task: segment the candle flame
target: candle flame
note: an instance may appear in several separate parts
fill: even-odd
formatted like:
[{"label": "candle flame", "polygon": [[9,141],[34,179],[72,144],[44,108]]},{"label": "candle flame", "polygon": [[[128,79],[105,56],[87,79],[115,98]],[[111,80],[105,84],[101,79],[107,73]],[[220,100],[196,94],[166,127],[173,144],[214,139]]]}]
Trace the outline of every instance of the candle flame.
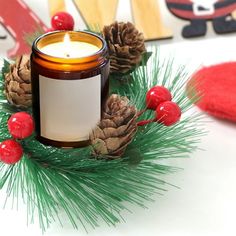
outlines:
[{"label": "candle flame", "polygon": [[64,42],[65,56],[69,58],[70,56],[69,52],[70,50],[70,44],[71,46],[70,41],[71,43],[70,37],[68,33],[66,33],[64,37],[63,44]]}]

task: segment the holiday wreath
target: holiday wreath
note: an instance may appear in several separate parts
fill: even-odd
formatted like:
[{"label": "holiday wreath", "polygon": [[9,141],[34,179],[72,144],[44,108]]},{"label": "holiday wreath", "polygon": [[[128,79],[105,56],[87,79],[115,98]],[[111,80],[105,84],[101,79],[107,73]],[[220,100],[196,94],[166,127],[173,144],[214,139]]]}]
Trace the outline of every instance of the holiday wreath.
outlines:
[{"label": "holiday wreath", "polygon": [[115,23],[104,29],[104,35],[110,50],[111,69],[110,80],[110,96],[107,100],[100,122],[90,135],[91,145],[83,148],[71,149],[65,149],[46,146],[37,141],[33,132],[33,120],[31,116],[30,72],[29,59],[25,56],[21,56],[11,66],[6,60],[0,77],[0,142],[0,188],[7,186],[7,197],[17,198],[22,197],[27,206],[28,218],[33,220],[36,212],[43,232],[55,219],[60,221],[59,212],[64,211],[76,229],[79,225],[97,227],[100,218],[109,225],[113,225],[122,220],[121,212],[126,209],[126,202],[143,207],[146,200],[151,200],[153,194],[165,190],[165,182],[161,176],[177,169],[164,164],[162,160],[187,156],[195,150],[200,137],[203,133],[202,122],[199,114],[188,112],[192,104],[187,98],[185,92],[185,85],[189,76],[184,65],[174,69],[174,60],[161,60],[157,48],[152,48],[152,55],[146,65],[148,58],[142,36],[130,23]]}]

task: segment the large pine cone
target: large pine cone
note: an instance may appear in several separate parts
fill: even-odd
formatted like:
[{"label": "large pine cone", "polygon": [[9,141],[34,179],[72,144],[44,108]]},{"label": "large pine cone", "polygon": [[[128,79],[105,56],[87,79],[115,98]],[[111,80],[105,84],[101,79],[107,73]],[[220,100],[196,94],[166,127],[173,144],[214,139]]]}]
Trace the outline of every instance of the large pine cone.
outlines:
[{"label": "large pine cone", "polygon": [[8,102],[13,105],[20,108],[26,108],[30,106],[31,106],[32,102],[31,83],[31,76],[30,67],[29,56],[25,55],[24,55],[17,58],[15,63],[10,65],[10,69],[9,73],[5,74],[5,92]]},{"label": "large pine cone", "polygon": [[116,22],[108,26],[105,26],[103,30],[103,35],[107,43],[109,51],[110,57],[110,65],[111,73],[123,74],[128,72],[141,62],[142,58],[142,54],[146,51],[143,34],[138,31],[132,23],[128,22],[129,23],[120,22],[120,23]]},{"label": "large pine cone", "polygon": [[102,118],[100,122],[90,135],[90,139],[94,149],[94,154],[98,156],[104,155],[108,158],[114,159],[118,158],[123,155],[128,144],[132,141],[135,134],[137,130],[137,111],[135,107],[129,104],[129,101],[127,97],[122,97],[118,95],[114,94],[109,97],[107,101],[104,109]]}]

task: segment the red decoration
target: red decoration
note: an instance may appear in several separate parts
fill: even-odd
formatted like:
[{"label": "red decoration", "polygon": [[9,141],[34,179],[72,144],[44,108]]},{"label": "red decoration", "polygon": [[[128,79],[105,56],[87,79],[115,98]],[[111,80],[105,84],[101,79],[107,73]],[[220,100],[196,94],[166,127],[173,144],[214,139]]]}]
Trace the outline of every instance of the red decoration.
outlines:
[{"label": "red decoration", "polygon": [[65,12],[58,12],[52,17],[51,22],[52,28],[56,30],[73,30],[74,28],[74,20],[72,16],[69,13]]},{"label": "red decoration", "polygon": [[48,28],[45,33],[49,33],[54,31],[56,30],[52,28]]},{"label": "red decoration", "polygon": [[33,119],[31,115],[25,112],[19,112],[14,114],[13,114],[8,121],[8,128],[10,133],[13,137],[14,138],[23,139],[28,137],[33,133],[34,127],[34,123]]},{"label": "red decoration", "polygon": [[[27,54],[31,53],[31,49],[25,40],[25,33],[34,33],[40,26],[43,30],[47,30],[47,27],[45,25],[29,7],[21,0],[15,0],[10,2],[5,0],[0,0],[0,22],[6,29],[16,42],[14,47],[8,51],[8,57],[14,58],[18,55]],[[20,23],[19,21],[20,18]]]},{"label": "red decoration", "polygon": [[16,163],[22,158],[23,154],[23,150],[21,145],[17,142],[13,140],[5,140],[7,141],[3,141],[0,145],[0,160],[5,163],[8,164],[14,164]]},{"label": "red decoration", "polygon": [[163,86],[157,86],[153,87],[147,92],[146,97],[146,102],[147,108],[154,110],[158,107],[157,106],[163,102],[167,101],[171,101],[172,97],[172,96],[168,89]]},{"label": "red decoration", "polygon": [[170,126],[174,124],[180,120],[181,114],[181,110],[179,106],[175,103],[171,101],[167,101],[162,103],[157,107],[156,112],[156,118],[158,123],[162,123],[166,126]]},{"label": "red decoration", "polygon": [[225,119],[236,122],[236,62],[229,62],[226,63],[205,67],[201,69],[193,75],[187,86],[188,96],[192,98],[197,95],[202,97],[196,104],[197,106],[211,115],[223,119]]},{"label": "red decoration", "polygon": [[137,126],[144,126],[148,124],[156,121],[156,119],[153,119],[149,120],[144,120],[137,122]]}]

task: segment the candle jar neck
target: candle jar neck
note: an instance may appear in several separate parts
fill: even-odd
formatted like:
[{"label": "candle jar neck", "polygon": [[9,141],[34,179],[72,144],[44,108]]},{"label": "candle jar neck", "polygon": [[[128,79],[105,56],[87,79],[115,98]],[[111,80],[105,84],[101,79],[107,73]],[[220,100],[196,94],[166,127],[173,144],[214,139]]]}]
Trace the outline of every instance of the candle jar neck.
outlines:
[{"label": "candle jar neck", "polygon": [[[57,31],[44,35],[35,40],[32,49],[32,56],[37,63],[38,64],[53,70],[59,70],[70,71],[75,71],[82,70],[80,71],[88,70],[92,68],[101,66],[102,64],[106,64],[108,57],[108,53],[106,43],[104,39],[95,34],[81,31],[77,32],[72,31],[66,32],[68,31]],[[78,51],[78,57],[69,58],[67,57],[57,57],[52,54],[51,55],[43,53],[41,49],[46,46],[52,44],[63,42],[63,39],[67,33],[70,37],[71,43],[76,42],[83,42],[97,47],[98,49],[94,54],[82,57],[79,57],[80,55]],[[64,46],[62,43],[62,47]]]}]

